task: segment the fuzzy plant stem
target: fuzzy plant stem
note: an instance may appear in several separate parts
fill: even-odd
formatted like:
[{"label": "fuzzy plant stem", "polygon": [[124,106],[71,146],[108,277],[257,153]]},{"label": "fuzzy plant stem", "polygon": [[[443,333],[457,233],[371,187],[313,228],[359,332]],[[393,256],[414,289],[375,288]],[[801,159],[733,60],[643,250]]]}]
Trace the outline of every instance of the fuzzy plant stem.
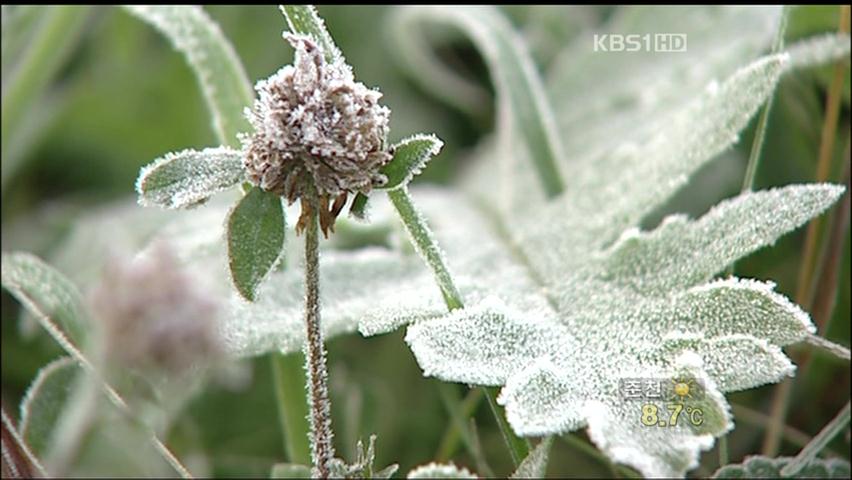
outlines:
[{"label": "fuzzy plant stem", "polygon": [[[388,191],[388,196],[398,213],[416,249],[426,260],[432,270],[449,311],[464,307],[461,295],[455,285],[444,260],[443,255],[423,217],[418,212],[413,203],[406,187]],[[514,435],[506,420],[501,408],[496,402],[497,389],[493,387],[481,387],[487,399],[516,467],[528,455],[530,448],[529,442]]]},{"label": "fuzzy plant stem", "polygon": [[309,217],[305,231],[305,309],[306,335],[305,354],[308,379],[308,396],[310,411],[311,443],[311,454],[314,466],[313,478],[328,478],[330,474],[330,465],[334,455],[332,437],[330,401],[327,382],[326,354],[322,336],[320,321],[319,276],[319,241],[317,209],[315,207]]}]

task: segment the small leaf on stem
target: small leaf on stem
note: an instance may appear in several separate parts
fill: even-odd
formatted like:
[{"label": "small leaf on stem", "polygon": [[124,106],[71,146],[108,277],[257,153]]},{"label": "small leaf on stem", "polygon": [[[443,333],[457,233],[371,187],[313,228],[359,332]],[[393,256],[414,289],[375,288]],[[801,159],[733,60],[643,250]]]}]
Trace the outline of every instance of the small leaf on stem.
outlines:
[{"label": "small leaf on stem", "polygon": [[239,202],[229,215],[227,223],[227,237],[229,264],[232,280],[240,295],[247,300],[255,301],[257,289],[278,261],[283,253],[285,236],[285,220],[280,197],[255,187],[250,190]]}]

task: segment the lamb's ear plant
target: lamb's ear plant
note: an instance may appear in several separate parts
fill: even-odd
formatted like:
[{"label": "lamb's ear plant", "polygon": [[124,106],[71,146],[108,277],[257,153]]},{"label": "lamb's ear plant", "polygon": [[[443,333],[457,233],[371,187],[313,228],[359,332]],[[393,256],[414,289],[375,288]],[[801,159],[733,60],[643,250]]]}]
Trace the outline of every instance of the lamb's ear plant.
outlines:
[{"label": "lamb's ear plant", "polygon": [[[635,57],[617,55],[605,63],[583,58],[558,59],[550,78],[540,79],[522,41],[498,12],[489,8],[401,9],[399,22],[448,22],[470,34],[496,79],[500,119],[498,139],[465,182],[472,196],[443,192],[419,195],[424,215],[417,212],[405,187],[389,191],[389,198],[438,283],[442,299],[407,295],[404,308],[383,292],[423,291],[433,275],[422,271],[398,272],[406,262],[392,254],[373,258],[372,301],[366,303],[344,278],[363,258],[329,255],[326,305],[340,305],[336,331],[347,330],[354,320],[366,335],[389,331],[415,319],[406,339],[425,373],[445,380],[503,387],[498,402],[506,407],[511,430],[525,436],[553,435],[587,427],[591,438],[612,460],[630,465],[646,475],[680,475],[696,465],[698,454],[733,426],[723,393],[777,381],[795,370],[779,347],[807,338],[812,329],[805,313],[773,290],[771,282],[712,278],[734,260],[768,244],[823,211],[842,194],[842,187],[827,185],[795,186],[746,194],[721,204],[696,221],[671,215],[654,232],[642,233],[637,224],[678,189],[702,165],[731,145],[784,73],[848,54],[848,37],[830,36],[790,46],[785,52],[753,60],[774,35],[777,10],[722,9],[712,32],[697,26],[690,34],[691,57],[654,56],[636,70]],[[690,407],[704,416],[694,424],[647,428],[638,403],[625,400],[623,382],[651,380],[670,382],[676,378],[691,379],[703,393]],[[294,313],[279,301],[261,302],[251,313],[239,309],[226,327],[243,352],[255,354],[270,348],[291,348],[290,330],[272,322],[247,328],[245,315],[273,315],[282,320]],[[642,10],[624,22],[639,30],[659,31],[661,21],[683,28],[701,13],[674,9],[663,18]],[[720,46],[717,40],[727,30],[738,36],[738,43]],[[498,190],[493,187],[494,156],[501,162]],[[679,89],[651,79],[683,78]],[[451,277],[436,238],[457,270]],[[687,63],[698,56],[705,59],[699,70]],[[426,216],[438,227],[434,236],[424,223]],[[607,101],[640,95],[636,102]],[[760,26],[741,35],[745,24]],[[603,76],[624,81],[600,83]],[[448,306],[452,314],[435,319]],[[354,201],[358,213],[364,196]]]}]

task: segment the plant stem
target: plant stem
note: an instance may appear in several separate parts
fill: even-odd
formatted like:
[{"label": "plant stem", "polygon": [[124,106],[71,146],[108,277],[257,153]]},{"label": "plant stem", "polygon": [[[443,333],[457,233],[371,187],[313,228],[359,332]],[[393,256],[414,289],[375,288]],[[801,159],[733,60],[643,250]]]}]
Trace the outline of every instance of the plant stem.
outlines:
[{"label": "plant stem", "polygon": [[[753,190],[755,180],[758,167],[760,162],[762,150],[768,125],[768,120],[775,96],[774,90],[769,95],[763,107],[757,124],[741,189],[742,193],[749,192]],[[778,27],[772,48],[772,53],[779,53],[783,47],[790,7],[784,5]],[[728,266],[727,275],[730,276],[734,274],[735,266],[735,261]]]},{"label": "plant stem", "polygon": [[530,445],[528,440],[517,437],[512,431],[510,426],[506,420],[503,408],[498,405],[496,401],[496,387],[482,387],[486,395],[486,398],[497,423],[502,436],[509,449],[510,454],[514,465],[516,469],[529,453]]},{"label": "plant stem", "polygon": [[[447,268],[441,251],[424,219],[414,206],[406,186],[388,192],[389,197],[400,217],[417,251],[425,258],[427,263],[432,270],[449,311],[463,307],[462,297],[455,285]],[[515,435],[507,424],[501,408],[496,404],[496,388],[481,387],[490,405],[516,466],[525,458],[530,449],[529,442],[521,439]]]},{"label": "plant stem", "polygon": [[[844,67],[842,62],[836,62],[834,73],[826,101],[825,115],[822,129],[816,176],[816,182],[824,182],[828,179],[836,134],[843,83]],[[797,285],[796,302],[807,310],[810,310],[813,291],[812,287],[818,234],[821,228],[821,219],[817,216],[808,225]],[[793,383],[791,379],[786,379],[775,390],[772,404],[771,421],[767,429],[763,444],[762,453],[773,458],[778,452],[780,446],[781,432],[789,406]],[[849,18],[850,7],[844,4],[840,9],[839,32],[848,33],[850,29]]]},{"label": "plant stem", "polygon": [[417,250],[426,260],[433,273],[449,311],[463,307],[463,302],[460,294],[457,289],[447,268],[442,253],[425,221],[413,204],[406,186],[388,192],[388,196],[396,209]]},{"label": "plant stem", "polygon": [[285,451],[289,462],[308,465],[311,461],[311,448],[308,440],[310,433],[307,404],[302,396],[294,393],[304,389],[306,381],[304,368],[305,362],[304,355],[299,352],[286,355],[276,352],[271,354],[270,358],[281,427],[285,442]]},{"label": "plant stem", "polygon": [[609,470],[613,478],[618,478],[619,474],[627,478],[640,478],[642,477],[628,467],[613,463],[611,459],[596,448],[574,434],[570,433],[559,436],[567,443],[584,453],[596,459],[605,465]]},{"label": "plant stem", "polygon": [[729,463],[729,454],[728,447],[727,434],[726,434],[718,438],[718,441],[719,469]]},{"label": "plant stem", "polygon": [[811,334],[806,337],[804,341],[807,343],[817,347],[837,357],[850,362],[850,350],[843,346],[830,341],[818,335]]},{"label": "plant stem", "polygon": [[850,403],[848,402],[837,416],[827,425],[823,428],[821,432],[808,443],[793,460],[788,463],[780,472],[783,477],[791,477],[795,476],[823,450],[833,438],[846,428],[850,421]]},{"label": "plant stem", "polygon": [[826,335],[837,300],[837,295],[839,268],[842,264],[844,245],[850,222],[850,190],[852,186],[850,182],[850,147],[847,142],[844,164],[845,162],[843,177],[847,190],[841,200],[840,206],[834,212],[829,222],[831,226],[826,245],[821,255],[818,279],[812,305],[811,312],[818,334]]},{"label": "plant stem", "polygon": [[320,323],[319,276],[319,245],[317,204],[309,215],[305,232],[305,319],[307,332],[305,349],[306,369],[308,376],[308,398],[310,406],[311,452],[314,466],[313,477],[318,478],[328,478],[330,474],[330,465],[335,453],[332,441],[333,435],[331,426],[330,403],[327,381],[326,355]]}]

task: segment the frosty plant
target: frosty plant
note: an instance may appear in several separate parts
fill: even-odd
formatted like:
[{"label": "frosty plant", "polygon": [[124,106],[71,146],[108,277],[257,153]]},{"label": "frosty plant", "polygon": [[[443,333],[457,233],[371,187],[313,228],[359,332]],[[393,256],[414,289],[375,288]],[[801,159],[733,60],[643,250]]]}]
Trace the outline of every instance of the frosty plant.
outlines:
[{"label": "frosty plant", "polygon": [[[258,97],[245,115],[254,131],[240,134],[241,150],[223,146],[200,151],[190,150],[169,154],[141,170],[137,184],[140,204],[173,208],[190,208],[206,200],[209,196],[247,180],[251,183],[227,219],[227,238],[230,273],[235,287],[246,301],[254,301],[261,282],[276,267],[284,248],[285,219],[282,201],[300,203],[301,211],[295,232],[305,234],[305,299],[304,316],[307,333],[305,346],[308,377],[312,456],[316,477],[329,477],[334,456],[325,353],[320,322],[319,229],[326,237],[334,231],[335,221],[351,195],[355,195],[350,211],[362,217],[367,196],[374,188],[403,189],[430,157],[440,151],[441,143],[435,136],[417,135],[392,146],[386,144],[391,110],[379,104],[381,93],[354,80],[353,73],[312,7],[281,7],[291,31],[283,34],[295,51],[294,61],[255,86]],[[397,197],[405,205],[411,206],[404,189]]]},{"label": "frosty plant", "polygon": [[[301,409],[284,420],[287,449],[302,441],[298,454],[272,468],[273,477],[321,476],[387,477],[397,466],[374,472],[375,436],[357,446],[354,462],[348,465],[334,455],[323,338],[357,331],[368,337],[406,327],[405,340],[424,375],[481,387],[464,400],[486,398],[505,438],[517,478],[545,476],[549,450],[564,439],[597,456],[619,474],[628,466],[647,476],[680,477],[698,466],[699,455],[734,428],[733,411],[725,395],[791,377],[797,369],[782,348],[802,341],[829,348],[848,361],[849,351],[818,336],[807,311],[776,291],[771,281],[733,277],[730,265],[820,215],[848,191],[827,182],[750,191],[768,116],[767,103],[784,74],[849,56],[849,35],[823,35],[783,46],[778,8],[620,8],[598,33],[685,32],[689,51],[668,55],[638,52],[608,52],[602,60],[582,36],[558,52],[530,51],[532,45],[496,7],[401,8],[388,18],[393,49],[423,87],[464,112],[474,112],[487,94],[434,60],[421,33],[427,24],[447,24],[467,36],[484,60],[496,92],[496,131],[473,152],[469,169],[454,188],[432,186],[409,191],[409,182],[442,147],[435,135],[416,135],[391,146],[387,142],[390,118],[378,92],[358,82],[313,7],[282,6],[288,29],[280,45],[294,48],[294,61],[251,88],[238,56],[214,22],[198,7],[129,7],[130,11],[163,32],[194,68],[221,147],[170,153],[142,170],[137,183],[140,204],[193,211],[139,227],[137,220],[156,211],[136,208],[84,218],[71,237],[109,229],[117,240],[134,236],[140,249],[156,232],[176,244],[176,257],[210,282],[219,299],[216,346],[199,339],[202,356],[222,350],[234,358],[304,351],[307,370],[308,426],[297,426]],[[59,360],[40,373],[26,412],[37,412],[53,386],[75,369],[92,367],[78,348],[87,331],[72,283],[29,255],[4,255],[3,284],[37,316],[76,361]],[[649,221],[698,170],[730,148],[762,107],[744,192],[693,218],[678,213]],[[818,458],[828,442],[849,425],[849,406],[795,457],[752,458],[719,470],[717,475],[848,473],[848,462]],[[470,478],[490,471],[468,426],[470,411],[452,414],[454,427],[477,462],[476,468],[446,463],[451,453],[408,472],[411,478]],[[159,342],[149,341],[111,352],[117,361],[182,371],[189,362],[180,355],[162,360]],[[133,312],[140,302],[116,284],[95,289],[95,312]],[[661,402],[655,411],[636,398],[636,382],[661,381],[660,398],[681,400],[680,419]],[[388,232],[380,244],[339,247],[354,229]],[[133,315],[101,315],[108,336],[134,326]],[[88,267],[99,248],[88,243],[82,253],[70,240],[61,252]],[[189,475],[156,434],[146,438],[179,474]],[[22,433],[40,459],[47,441]],[[282,257],[300,251],[304,241],[304,271]],[[342,213],[364,219],[368,198],[372,208],[369,225],[356,225]],[[285,212],[296,212],[295,235],[286,235]],[[53,462],[67,465],[75,452],[60,449]],[[189,312],[205,317],[209,307],[201,301]],[[393,235],[406,233],[419,256]],[[234,205],[222,205],[225,190],[239,198]],[[594,447],[571,433],[585,428]],[[123,401],[107,384],[107,395],[119,406]],[[136,278],[113,269],[115,278]]]}]

